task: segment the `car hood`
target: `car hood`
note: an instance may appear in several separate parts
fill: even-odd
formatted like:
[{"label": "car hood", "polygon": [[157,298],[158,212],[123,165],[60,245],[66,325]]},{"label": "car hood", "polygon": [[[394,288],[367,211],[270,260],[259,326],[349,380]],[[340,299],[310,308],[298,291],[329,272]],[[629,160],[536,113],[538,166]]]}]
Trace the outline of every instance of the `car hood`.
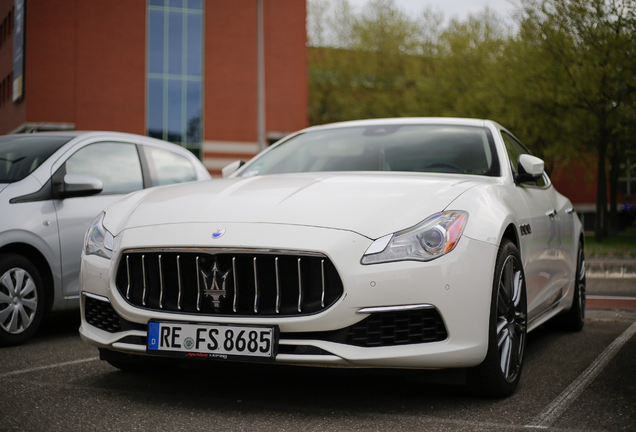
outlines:
[{"label": "car hood", "polygon": [[8,183],[0,183],[0,192],[8,186]]},{"label": "car hood", "polygon": [[432,214],[443,210],[458,196],[476,184],[475,178],[466,176],[381,173],[341,174],[313,173],[225,179],[191,183],[151,189],[127,196],[108,209],[104,223],[107,229],[117,235],[122,229],[163,224],[196,223],[214,223],[221,227],[223,223],[251,223],[303,225],[352,231],[372,239],[413,226]]}]

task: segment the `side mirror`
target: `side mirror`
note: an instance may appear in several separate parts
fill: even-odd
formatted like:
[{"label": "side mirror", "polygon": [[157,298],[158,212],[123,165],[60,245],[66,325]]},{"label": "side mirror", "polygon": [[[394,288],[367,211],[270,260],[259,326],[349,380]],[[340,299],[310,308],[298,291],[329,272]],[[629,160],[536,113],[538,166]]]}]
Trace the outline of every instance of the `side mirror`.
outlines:
[{"label": "side mirror", "polygon": [[522,183],[535,182],[540,179],[544,171],[544,161],[534,156],[527,154],[521,154],[518,159],[518,172],[515,176],[515,183],[518,184]]},{"label": "side mirror", "polygon": [[224,167],[222,170],[222,174],[223,178],[229,177],[229,176],[235,172],[242,166],[246,163],[245,162],[240,160],[237,160]]},{"label": "side mirror", "polygon": [[103,184],[101,180],[95,177],[83,175],[67,174],[64,177],[62,192],[62,197],[64,198],[89,196],[97,194],[103,190]]}]

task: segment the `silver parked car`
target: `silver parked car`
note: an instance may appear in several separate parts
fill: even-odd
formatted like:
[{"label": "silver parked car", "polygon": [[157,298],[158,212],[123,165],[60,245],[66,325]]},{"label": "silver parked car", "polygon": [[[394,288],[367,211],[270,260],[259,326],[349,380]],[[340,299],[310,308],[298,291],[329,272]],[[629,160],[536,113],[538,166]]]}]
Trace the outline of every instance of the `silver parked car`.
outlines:
[{"label": "silver parked car", "polygon": [[75,308],[79,306],[79,291],[78,276],[84,235],[93,219],[110,203],[130,192],[155,186],[191,181],[209,179],[209,173],[194,155],[182,147],[162,141],[142,136],[111,132],[59,132],[0,136],[0,345],[12,345],[24,342],[34,334],[44,314],[49,311]]}]

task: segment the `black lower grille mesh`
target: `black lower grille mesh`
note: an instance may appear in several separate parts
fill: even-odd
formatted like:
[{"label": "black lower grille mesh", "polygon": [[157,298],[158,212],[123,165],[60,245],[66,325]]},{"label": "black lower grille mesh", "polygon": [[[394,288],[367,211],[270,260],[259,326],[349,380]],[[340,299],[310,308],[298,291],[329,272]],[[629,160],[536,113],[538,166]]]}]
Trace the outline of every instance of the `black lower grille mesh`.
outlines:
[{"label": "black lower grille mesh", "polygon": [[391,313],[382,313],[374,314],[350,328],[347,337],[347,343],[358,346],[367,347],[398,345],[440,341],[446,339],[447,333],[445,326],[437,310],[429,309],[425,310]]},{"label": "black lower grille mesh", "polygon": [[338,330],[325,332],[281,333],[281,339],[297,339],[320,340],[328,341],[363,347],[376,347],[402,345],[442,341],[447,338],[447,331],[444,323],[437,309],[422,309],[418,310],[399,312],[376,313],[349,327]]},{"label": "black lower grille mesh", "polygon": [[112,333],[120,332],[122,329],[119,315],[114,310],[110,304],[106,302],[97,300],[86,296],[85,301],[85,318],[87,323],[102,330]]},{"label": "black lower grille mesh", "polygon": [[109,302],[97,300],[91,297],[85,296],[85,305],[84,309],[86,322],[91,325],[107,332],[114,333],[131,330],[146,330],[146,325],[130,322],[124,319],[117,314]]}]

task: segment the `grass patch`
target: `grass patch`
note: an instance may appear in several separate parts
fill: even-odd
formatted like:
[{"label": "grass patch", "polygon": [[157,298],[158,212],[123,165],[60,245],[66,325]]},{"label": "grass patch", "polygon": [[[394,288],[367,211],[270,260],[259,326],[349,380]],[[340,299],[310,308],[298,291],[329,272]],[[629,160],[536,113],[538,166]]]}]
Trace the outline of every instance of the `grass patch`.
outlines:
[{"label": "grass patch", "polygon": [[623,258],[636,259],[636,227],[630,227],[618,234],[617,236],[606,239],[599,243],[594,240],[594,234],[585,235],[585,249],[586,257],[591,258]]}]

